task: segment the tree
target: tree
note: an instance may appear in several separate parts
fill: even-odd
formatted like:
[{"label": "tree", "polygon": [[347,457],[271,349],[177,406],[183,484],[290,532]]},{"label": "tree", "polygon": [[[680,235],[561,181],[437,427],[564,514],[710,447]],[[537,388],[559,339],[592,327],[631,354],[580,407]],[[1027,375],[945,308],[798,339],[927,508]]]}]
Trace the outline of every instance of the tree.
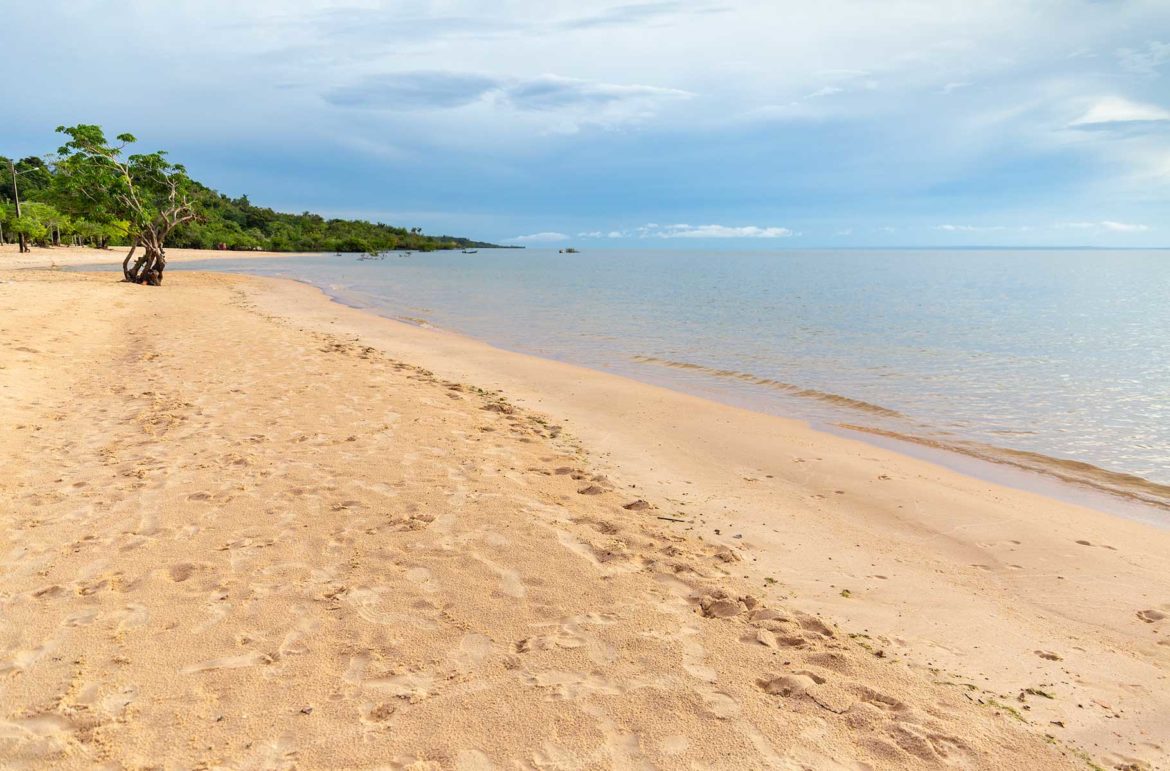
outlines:
[{"label": "tree", "polygon": [[[183,166],[167,161],[165,152],[124,155],[125,148],[136,141],[134,136],[125,133],[115,137],[116,145],[108,142],[100,126],[81,124],[73,127],[58,127],[57,131],[71,140],[60,148],[56,167],[60,199],[73,205],[65,207],[93,220],[103,221],[122,220],[126,222],[131,247],[122,265],[125,280],[133,283],[155,285],[161,284],[166,264],[164,248],[167,239],[176,227],[197,219],[191,182]],[[139,247],[144,250],[131,268],[130,263]]]},{"label": "tree", "polygon": [[63,228],[67,229],[69,225],[69,220],[50,204],[34,201],[24,201],[21,215],[17,217],[14,232],[25,235],[27,239],[41,246],[47,246],[51,241],[55,243],[59,242],[59,233]]}]

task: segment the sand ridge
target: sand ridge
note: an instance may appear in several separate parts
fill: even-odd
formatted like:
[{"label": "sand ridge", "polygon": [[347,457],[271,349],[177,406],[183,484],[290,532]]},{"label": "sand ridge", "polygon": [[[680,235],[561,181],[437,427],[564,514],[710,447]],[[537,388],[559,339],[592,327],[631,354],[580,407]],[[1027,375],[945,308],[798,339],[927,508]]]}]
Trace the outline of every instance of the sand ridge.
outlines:
[{"label": "sand ridge", "polygon": [[11,271],[0,277],[0,420],[11,429],[0,433],[0,756],[6,766],[230,768],[931,768],[935,767],[1084,768],[1081,757],[1020,724],[1010,709],[961,684],[942,682],[743,579],[744,548],[701,540],[677,530],[664,501],[596,468],[570,431],[473,384],[445,379],[349,336],[317,330],[256,308],[241,277],[174,272],[162,290],[119,284],[109,276]]}]

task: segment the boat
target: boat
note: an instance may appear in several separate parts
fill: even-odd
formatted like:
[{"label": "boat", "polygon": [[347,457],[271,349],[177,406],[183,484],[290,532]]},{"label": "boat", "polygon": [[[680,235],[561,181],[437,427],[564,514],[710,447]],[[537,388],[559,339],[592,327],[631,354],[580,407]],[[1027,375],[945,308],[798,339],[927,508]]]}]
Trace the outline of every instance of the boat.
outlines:
[{"label": "boat", "polygon": [[475,249],[465,249],[461,251],[464,254],[477,254],[479,250]]}]

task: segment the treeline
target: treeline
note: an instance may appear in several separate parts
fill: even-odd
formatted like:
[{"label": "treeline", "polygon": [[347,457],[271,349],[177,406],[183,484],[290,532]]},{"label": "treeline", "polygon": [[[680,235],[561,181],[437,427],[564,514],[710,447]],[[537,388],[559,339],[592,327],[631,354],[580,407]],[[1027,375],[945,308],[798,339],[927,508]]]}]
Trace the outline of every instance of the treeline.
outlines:
[{"label": "treeline", "polygon": [[[192,180],[186,191],[198,217],[178,225],[167,236],[167,246],[208,249],[224,248],[244,250],[374,252],[388,250],[412,250],[419,251],[494,246],[490,244],[452,236],[425,236],[419,228],[405,228],[359,220],[327,218],[311,213],[291,214],[253,205],[246,196],[231,198]],[[13,242],[23,235],[27,242],[44,246],[61,245],[130,246],[135,228],[129,220],[118,218],[90,198],[76,195],[75,186],[52,162],[35,156],[13,161],[0,155],[0,243]],[[19,193],[20,217],[15,205]]]},{"label": "treeline", "polygon": [[446,235],[436,236],[424,235],[421,228],[405,228],[359,220],[328,218],[308,212],[297,214],[284,213],[253,205],[245,195],[234,199],[194,182],[191,195],[202,220],[178,227],[170,239],[175,246],[210,249],[222,243],[232,248],[278,251],[315,251],[372,252],[386,250],[412,250],[423,251],[475,247],[491,247],[491,244]]}]

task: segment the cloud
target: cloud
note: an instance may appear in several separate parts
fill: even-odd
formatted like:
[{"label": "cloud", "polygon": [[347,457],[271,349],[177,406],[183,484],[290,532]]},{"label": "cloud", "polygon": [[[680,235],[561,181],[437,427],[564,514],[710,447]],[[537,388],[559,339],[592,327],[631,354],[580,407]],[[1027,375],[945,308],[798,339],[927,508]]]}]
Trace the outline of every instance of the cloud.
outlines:
[{"label": "cloud", "polygon": [[1137,103],[1120,97],[1108,97],[1098,101],[1085,113],[1069,124],[1070,127],[1085,129],[1106,129],[1116,127],[1129,127],[1135,125],[1146,125],[1170,122],[1170,112],[1157,105]]},{"label": "cloud", "polygon": [[517,236],[506,240],[521,243],[544,243],[564,241],[569,239],[569,235],[558,232],[540,232],[535,234]]},{"label": "cloud", "polygon": [[934,226],[934,229],[947,232],[986,232],[1007,230],[1008,228],[1004,226],[980,226],[964,225],[945,224]]},{"label": "cloud", "polygon": [[666,1],[631,4],[614,7],[593,15],[565,20],[555,25],[562,30],[580,30],[604,27],[622,26],[639,24],[685,13],[689,15],[719,13],[732,9],[726,6]]},{"label": "cloud", "polygon": [[648,117],[660,102],[690,98],[693,94],[683,90],[643,85],[616,84],[546,75],[525,79],[498,79],[483,74],[452,71],[402,71],[371,76],[354,84],[329,90],[323,95],[326,101],[338,107],[373,110],[414,111],[455,109],[486,101],[524,111],[568,114],[576,118],[569,127],[573,131],[580,124],[611,124]]},{"label": "cloud", "polygon": [[835,94],[843,93],[845,89],[835,86],[825,86],[807,95],[807,98],[817,98],[834,95]]},{"label": "cloud", "polygon": [[578,237],[596,239],[606,238],[613,239],[622,238],[627,236],[626,232],[615,230],[607,232],[599,231],[593,231],[578,233]]},{"label": "cloud", "polygon": [[1134,233],[1145,232],[1151,229],[1148,225],[1105,220],[1096,222],[1072,222],[1058,223],[1055,227],[1059,229],[1065,229],[1086,230],[1098,232],[1121,233]]},{"label": "cloud", "polygon": [[1150,230],[1149,226],[1142,224],[1134,224],[1111,221],[1104,221],[1100,223],[1103,228],[1108,231],[1125,233],[1142,232]]},{"label": "cloud", "polygon": [[1170,43],[1151,40],[1144,49],[1123,48],[1118,50],[1117,55],[1123,68],[1134,73],[1151,76],[1157,76],[1162,66],[1170,61]]},{"label": "cloud", "polygon": [[[1035,223],[1027,243],[1089,239],[1154,245],[1167,231],[1161,224],[1170,201],[1169,1],[1059,0],[1044,3],[887,0],[884,13],[856,0],[822,0],[794,13],[790,4],[757,0],[599,0],[583,3],[381,0],[180,0],[176,2],[41,0],[1,4],[12,59],[41,62],[4,86],[7,102],[24,106],[4,116],[7,152],[38,153],[56,146],[51,126],[82,119],[136,132],[147,146],[168,147],[204,181],[226,192],[289,210],[443,211],[442,218],[406,222],[493,241],[559,227],[574,240],[578,231],[619,232],[609,246],[640,237],[635,226],[668,212],[672,223],[698,223],[667,240],[647,237],[640,245],[677,246],[703,223],[767,226],[780,221],[806,237],[741,243],[787,245],[853,228],[836,243],[1024,242],[1018,223]],[[103,54],[102,45],[120,35],[132,35],[151,67]],[[88,29],[52,56],[37,58],[45,28]],[[1009,225],[1003,233],[934,230],[941,223],[959,226]],[[1053,222],[1091,218],[1094,230],[1056,230]],[[159,109],[133,112],[140,93],[158,94]],[[1150,223],[1150,231],[1107,230],[1105,222]]]},{"label": "cloud", "polygon": [[714,224],[693,226],[684,224],[663,225],[649,224],[637,229],[637,234],[641,237],[653,237],[670,239],[677,238],[708,238],[715,239],[738,238],[772,238],[789,237],[795,234],[789,228],[779,227],[740,226],[736,227]]},{"label": "cloud", "polygon": [[405,110],[450,109],[472,104],[500,86],[496,80],[482,75],[445,71],[405,71],[369,77],[357,84],[333,89],[325,94],[325,100],[337,106],[355,108]]},{"label": "cloud", "polygon": [[502,93],[508,102],[519,109],[541,111],[569,108],[600,109],[619,103],[642,102],[651,102],[664,99],[684,99],[693,96],[690,92],[676,89],[639,85],[620,85],[565,78],[550,75],[516,83],[505,89]]}]

